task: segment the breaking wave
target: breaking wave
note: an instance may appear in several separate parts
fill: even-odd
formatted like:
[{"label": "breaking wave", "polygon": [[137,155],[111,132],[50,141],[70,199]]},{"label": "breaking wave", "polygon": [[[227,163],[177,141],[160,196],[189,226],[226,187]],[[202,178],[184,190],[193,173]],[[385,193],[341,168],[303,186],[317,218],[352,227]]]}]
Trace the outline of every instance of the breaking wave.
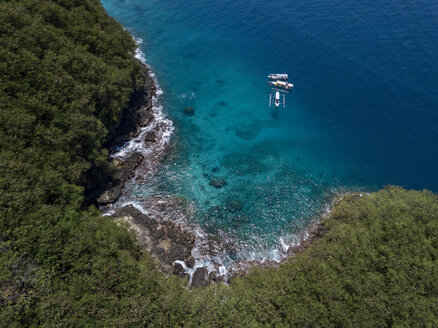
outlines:
[{"label": "breaking wave", "polygon": [[[137,48],[135,54],[135,58],[141,61],[148,69],[148,73],[154,83],[154,91],[151,98],[152,104],[152,120],[145,127],[141,128],[141,132],[135,137],[130,140],[111,155],[111,158],[125,158],[135,152],[140,153],[144,156],[145,165],[142,165],[148,168],[148,172],[142,172],[143,174],[151,176],[155,173],[159,163],[169,145],[174,130],[174,126],[172,121],[166,117],[163,108],[159,101],[163,92],[159,85],[155,75],[146,61],[145,56],[140,47],[143,41],[140,37],[132,36],[137,45]],[[146,144],[145,139],[146,134],[151,131],[155,131],[155,142]]]}]

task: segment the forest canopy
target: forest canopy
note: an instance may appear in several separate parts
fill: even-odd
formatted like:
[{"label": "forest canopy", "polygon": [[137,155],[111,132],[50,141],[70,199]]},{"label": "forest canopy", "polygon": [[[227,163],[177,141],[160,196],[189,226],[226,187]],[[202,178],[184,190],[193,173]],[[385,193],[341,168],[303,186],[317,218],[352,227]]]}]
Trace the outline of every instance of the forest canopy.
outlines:
[{"label": "forest canopy", "polygon": [[198,289],[187,287],[187,281],[174,276],[166,277],[158,271],[152,258],[140,249],[133,235],[102,216],[93,206],[89,207],[84,203],[84,189],[102,182],[109,174],[107,140],[112,137],[133,92],[142,85],[139,64],[132,59],[136,46],[128,32],[108,15],[98,0],[22,0],[0,2],[0,326],[132,327],[137,326],[168,327],[260,327],[269,326],[290,327],[388,327],[393,326],[438,327],[437,249],[438,245],[438,196],[428,191],[407,191],[398,187],[390,187],[368,195],[347,195],[334,206],[330,215],[323,220],[325,236],[315,240],[311,246],[275,269],[255,270],[246,277],[236,277],[228,284],[218,284]]}]

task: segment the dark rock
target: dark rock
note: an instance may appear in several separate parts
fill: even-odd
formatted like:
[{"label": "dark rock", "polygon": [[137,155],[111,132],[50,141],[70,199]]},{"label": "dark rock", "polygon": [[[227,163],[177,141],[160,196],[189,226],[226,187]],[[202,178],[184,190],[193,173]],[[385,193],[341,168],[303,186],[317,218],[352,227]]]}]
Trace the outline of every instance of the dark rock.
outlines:
[{"label": "dark rock", "polygon": [[192,280],[192,286],[195,287],[205,286],[208,285],[208,278],[209,276],[208,271],[206,267],[201,267],[203,268],[197,268],[193,275]]},{"label": "dark rock", "polygon": [[173,271],[172,273],[181,277],[183,277],[187,276],[187,275],[183,267],[180,263],[173,263]]},{"label": "dark rock", "polygon": [[97,200],[98,204],[103,205],[105,205],[113,203],[122,195],[123,191],[123,184],[119,184],[109,189],[105,190],[104,193],[99,196]]},{"label": "dark rock", "polygon": [[208,275],[208,283],[211,284],[215,282],[223,281],[223,277],[221,280],[221,277],[217,272],[213,271]]},{"label": "dark rock", "polygon": [[235,199],[231,199],[226,203],[226,207],[227,209],[230,213],[234,213],[242,210],[243,209],[243,205],[242,204],[239,200]]},{"label": "dark rock", "polygon": [[319,237],[323,237],[328,232],[328,228],[322,223],[321,223],[318,229],[317,236]]},{"label": "dark rock", "polygon": [[123,161],[121,165],[120,163],[119,169],[115,175],[115,179],[120,183],[122,183],[126,181],[132,177],[137,167],[143,162],[144,158],[142,154],[138,153],[133,153],[130,157],[124,160]]},{"label": "dark rock", "polygon": [[209,184],[214,187],[218,189],[219,188],[221,188],[226,185],[226,180],[220,177],[212,177]]},{"label": "dark rock", "polygon": [[184,114],[185,114],[189,116],[193,116],[195,112],[194,108],[190,107],[186,107],[184,110]]},{"label": "dark rock", "polygon": [[114,202],[122,195],[124,182],[131,178],[134,174],[136,169],[142,162],[144,158],[140,153],[134,153],[128,158],[123,160],[119,159],[114,159],[112,163],[113,167],[117,170],[113,178],[113,181],[108,184],[103,193],[100,194],[97,199],[97,203],[101,205],[106,205]]},{"label": "dark rock", "polygon": [[142,107],[141,109],[136,112],[137,116],[137,124],[141,127],[143,127],[150,123],[153,117],[152,113],[146,107]]},{"label": "dark rock", "polygon": [[217,167],[213,167],[212,170],[212,172],[216,172],[220,169]]},{"label": "dark rock", "polygon": [[192,256],[188,258],[185,262],[188,267],[193,267],[195,263],[195,260],[193,256]]},{"label": "dark rock", "polygon": [[190,254],[191,248],[190,250],[185,240],[182,240],[174,239],[174,242],[170,243],[170,247],[167,252],[168,253],[167,255],[170,260],[184,259],[191,255]]},{"label": "dark rock", "polygon": [[141,132],[141,127],[139,126],[137,126],[136,131],[130,134],[129,139],[131,139],[137,137]]},{"label": "dark rock", "polygon": [[147,132],[145,136],[145,139],[143,139],[147,142],[155,142],[156,140],[156,132],[152,130],[148,132]]}]

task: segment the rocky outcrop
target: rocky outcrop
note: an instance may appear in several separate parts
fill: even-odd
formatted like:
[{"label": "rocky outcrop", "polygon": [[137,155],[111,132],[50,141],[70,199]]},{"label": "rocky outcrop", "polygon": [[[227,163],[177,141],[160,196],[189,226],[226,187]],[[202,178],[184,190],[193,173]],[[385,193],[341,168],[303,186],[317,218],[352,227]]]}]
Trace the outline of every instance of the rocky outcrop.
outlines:
[{"label": "rocky outcrop", "polygon": [[196,113],[195,112],[194,108],[190,107],[186,107],[185,109],[184,107],[184,114],[186,114],[188,116],[192,116]]},{"label": "rocky outcrop", "polygon": [[111,182],[109,182],[105,191],[99,196],[97,200],[98,204],[102,205],[106,205],[114,202],[122,195],[123,191],[124,183],[134,175],[136,169],[142,162],[144,158],[140,153],[133,153],[129,158],[121,160],[122,159],[114,158],[111,164],[116,172]]},{"label": "rocky outcrop", "polygon": [[211,177],[210,180],[209,184],[214,187],[218,189],[219,188],[221,188],[226,185],[226,180],[220,177]]},{"label": "rocky outcrop", "polygon": [[155,142],[156,140],[156,132],[152,130],[148,132],[147,132],[144,139],[146,143],[147,142]]},{"label": "rocky outcrop", "polygon": [[128,205],[116,211],[111,217],[117,222],[126,222],[131,230],[135,232],[142,249],[147,250],[152,256],[156,258],[159,269],[165,273],[173,273],[182,276],[186,276],[183,267],[179,264],[175,264],[173,261],[180,260],[193,266],[194,262],[191,252],[195,245],[195,237],[190,233],[183,231],[173,223],[168,221],[164,222],[160,222],[141,212],[132,206]]},{"label": "rocky outcrop", "polygon": [[208,269],[205,267],[199,267],[201,268],[197,268],[194,273],[192,279],[192,286],[195,287],[205,286],[209,284],[209,276]]},{"label": "rocky outcrop", "polygon": [[[133,93],[128,106],[124,111],[119,125],[115,130],[113,137],[109,140],[106,147],[113,151],[136,136],[141,132],[141,128],[149,124],[153,120],[152,107],[152,98],[155,94],[156,90],[154,82],[150,75],[149,68],[139,61],[142,67],[141,72],[144,81],[144,85]],[[125,182],[133,176],[136,169],[142,162],[144,158],[140,153],[134,153],[128,158],[122,160],[117,158],[112,160],[111,165],[115,172],[112,177],[108,177],[108,181],[101,187],[89,190],[90,198],[99,205],[107,205],[115,202],[123,193],[123,189]],[[145,138],[146,142],[155,142],[155,131],[150,131]]]},{"label": "rocky outcrop", "polygon": [[108,143],[108,147],[112,150],[123,145],[125,143],[134,137],[138,136],[141,130],[141,128],[149,124],[153,117],[152,110],[152,98],[156,91],[154,82],[150,75],[149,68],[139,61],[142,68],[141,74],[144,80],[144,85],[133,93],[128,106],[124,111],[119,125],[115,131],[114,136]]}]

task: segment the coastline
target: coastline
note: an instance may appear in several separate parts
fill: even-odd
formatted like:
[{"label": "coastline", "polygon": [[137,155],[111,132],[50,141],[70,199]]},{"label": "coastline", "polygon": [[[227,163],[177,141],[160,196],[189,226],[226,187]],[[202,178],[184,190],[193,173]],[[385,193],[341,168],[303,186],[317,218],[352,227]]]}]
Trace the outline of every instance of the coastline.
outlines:
[{"label": "coastline", "polygon": [[129,104],[124,112],[120,123],[112,139],[107,142],[107,147],[110,152],[110,164],[115,172],[114,176],[107,184],[103,190],[99,190],[96,200],[101,209],[109,208],[120,198],[125,194],[125,183],[133,178],[141,182],[152,176],[155,172],[168,147],[174,124],[162,112],[163,108],[159,103],[159,97],[163,94],[154,75],[139,47],[143,40],[132,36],[137,45],[136,53],[133,60],[137,61],[141,67],[141,75],[145,83],[139,90],[134,91]]},{"label": "coastline", "polygon": [[[180,210],[182,200],[177,198],[173,199],[153,198],[141,204],[127,200],[116,206],[112,206],[125,195],[125,184],[130,181],[145,183],[155,174],[160,162],[170,145],[170,137],[173,131],[173,123],[163,115],[163,107],[158,103],[162,92],[151,69],[147,64],[144,55],[139,48],[142,40],[133,36],[138,46],[135,58],[142,66],[142,75],[145,81],[144,87],[134,93],[115,136],[109,144],[111,165],[116,169],[115,179],[110,182],[97,201],[105,215],[110,217],[119,224],[126,224],[129,230],[134,232],[142,248],[147,251],[155,258],[157,266],[164,274],[173,274],[188,279],[188,284],[196,287],[222,281],[228,282],[234,277],[248,274],[253,268],[275,268],[287,261],[296,254],[305,251],[316,239],[325,235],[324,217],[328,216],[331,209],[346,193],[336,196],[323,213],[316,216],[301,233],[297,235],[292,243],[286,244],[281,237],[277,260],[237,260],[227,267],[211,259],[212,255],[223,251],[223,246],[209,240],[200,227],[187,226],[183,221],[186,214]],[[169,213],[179,218],[170,220]]]}]

